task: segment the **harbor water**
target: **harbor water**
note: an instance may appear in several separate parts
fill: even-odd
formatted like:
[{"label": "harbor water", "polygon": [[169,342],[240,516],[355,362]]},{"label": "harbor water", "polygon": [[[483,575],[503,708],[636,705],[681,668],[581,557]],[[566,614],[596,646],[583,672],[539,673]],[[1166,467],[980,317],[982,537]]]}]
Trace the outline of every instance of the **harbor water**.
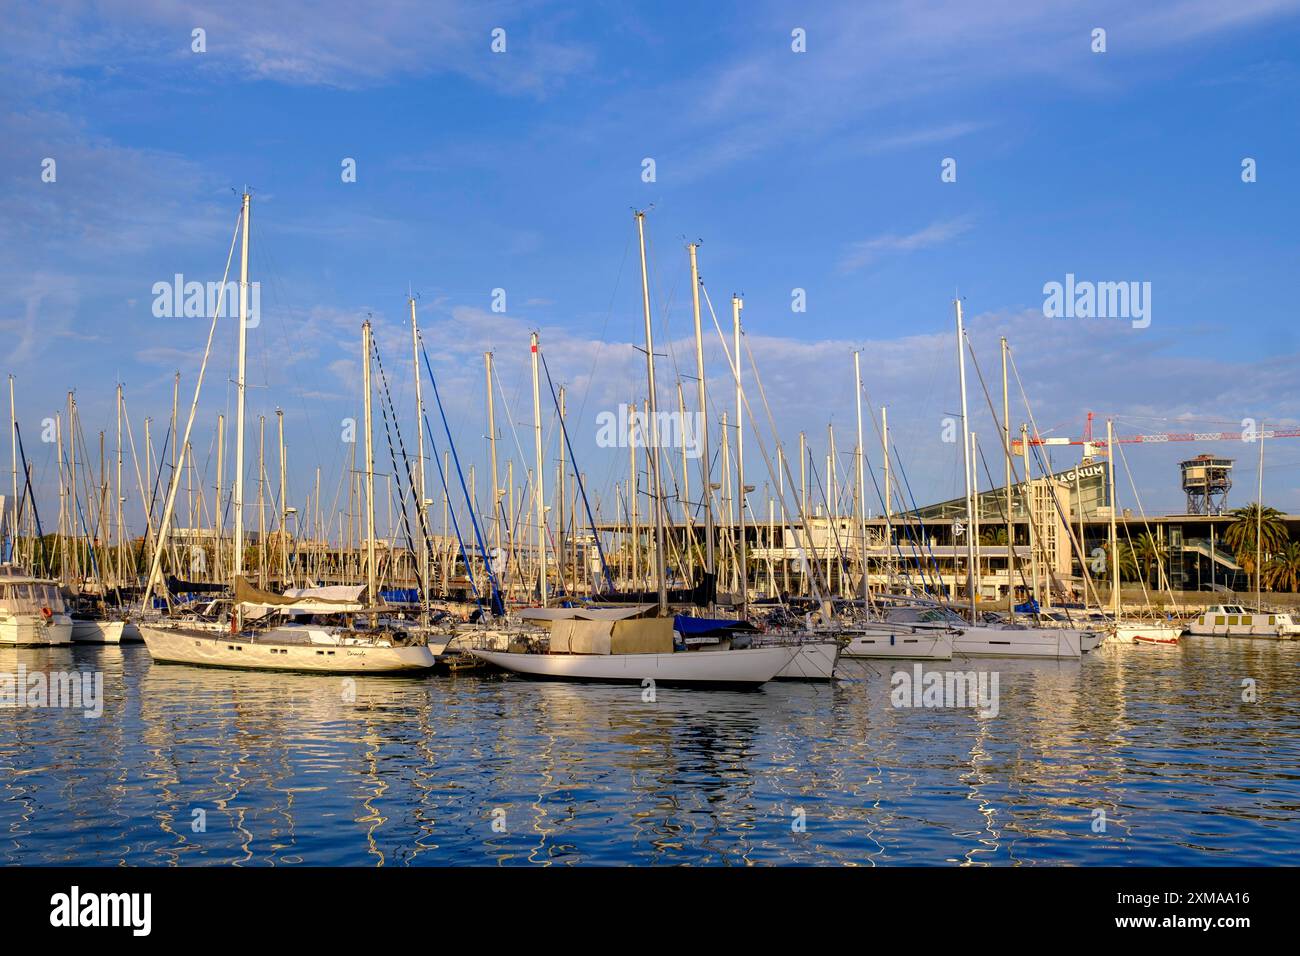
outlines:
[{"label": "harbor water", "polygon": [[102,715],[14,702],[0,714],[0,858],[9,865],[694,865],[801,864],[860,865],[1268,865],[1300,863],[1300,697],[1295,690],[1300,643],[1187,637],[1179,648],[1105,647],[1079,661],[980,660],[925,663],[924,670],[996,673],[997,716],[965,706],[896,706],[894,672],[915,673],[912,662],[846,662],[836,684],[772,683],[753,693],[534,682],[488,674],[410,678],[340,677],[214,670],[152,663],[144,646],[0,650],[0,673],[102,672]]}]

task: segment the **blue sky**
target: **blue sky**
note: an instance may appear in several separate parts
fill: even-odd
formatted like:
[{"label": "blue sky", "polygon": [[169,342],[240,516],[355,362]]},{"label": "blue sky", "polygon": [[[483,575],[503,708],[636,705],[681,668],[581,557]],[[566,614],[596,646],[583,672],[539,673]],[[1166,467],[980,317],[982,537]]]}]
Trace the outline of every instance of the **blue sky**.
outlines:
[{"label": "blue sky", "polygon": [[[1300,256],[1296,234],[1300,3],[961,3],[693,4],[407,3],[381,4],[10,3],[0,49],[0,182],[4,197],[0,305],[22,425],[38,474],[52,479],[52,450],[34,447],[41,425],[75,388],[89,442],[111,422],[113,384],[125,381],[131,418],[167,419],[175,370],[188,403],[207,322],[153,317],[151,286],[162,279],[220,279],[243,184],[254,187],[253,278],[263,282],[263,326],[251,337],[250,408],[254,416],[285,408],[294,501],[300,503],[319,464],[328,504],[347,454],[337,424],[359,406],[359,322],[372,314],[400,408],[410,407],[405,295],[412,287],[464,459],[483,462],[483,350],[494,349],[526,459],[531,460],[527,334],[539,328],[553,373],[570,386],[575,444],[595,493],[624,476],[625,453],[594,448],[595,414],[644,393],[633,207],[648,207],[656,333],[664,383],[692,360],[685,240],[700,239],[703,277],[721,314],[734,291],[745,295],[745,328],[787,443],[805,429],[821,457],[830,421],[846,454],[854,441],[852,351],[860,347],[870,400],[889,404],[900,453],[919,500],[946,499],[961,490],[955,447],[941,443],[941,419],[957,409],[951,299],[959,291],[984,368],[995,371],[998,335],[1008,335],[1040,427],[1079,434],[1086,409],[1117,416],[1119,433],[1235,430],[1246,416],[1281,425],[1300,422],[1292,279]],[[1139,329],[1122,320],[1043,318],[1043,284],[1065,278],[1152,283],[1151,326]],[[1240,458],[1236,504],[1253,498],[1255,446],[1207,443],[1129,450],[1148,511],[1177,508],[1176,460],[1205,450]],[[214,416],[233,407],[233,323],[222,325],[193,443],[212,484]],[[1266,499],[1300,513],[1300,438],[1268,449]],[[718,403],[729,401],[715,336],[709,358]],[[972,386],[972,427],[992,429]],[[506,289],[507,312],[490,312],[492,289]],[[357,182],[341,182],[342,159],[356,159]],[[806,289],[807,312],[791,312],[792,289]],[[41,181],[43,158],[57,160],[57,181]],[[191,52],[193,28],[206,30],[206,53]],[[806,53],[791,51],[792,29],[806,30]],[[943,159],[956,159],[956,182],[940,181]],[[1241,182],[1245,157],[1257,161],[1257,182]],[[1106,30],[1106,52],[1091,51],[1093,29]],[[496,27],[506,30],[506,52],[491,52]],[[655,182],[641,181],[644,158],[655,159]]]}]

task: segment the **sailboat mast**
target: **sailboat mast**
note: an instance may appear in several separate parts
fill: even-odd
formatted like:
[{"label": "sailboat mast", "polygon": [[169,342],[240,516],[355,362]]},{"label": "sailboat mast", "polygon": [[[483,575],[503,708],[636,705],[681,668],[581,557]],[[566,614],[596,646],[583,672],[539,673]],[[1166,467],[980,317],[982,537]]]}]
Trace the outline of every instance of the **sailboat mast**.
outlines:
[{"label": "sailboat mast", "polygon": [[530,345],[533,397],[535,452],[535,484],[534,489],[539,591],[542,608],[547,606],[547,560],[545,534],[545,509],[543,455],[538,358],[539,338],[537,332],[532,332]]},{"label": "sailboat mast", "polygon": [[[699,244],[692,243],[688,245],[691,269],[692,296],[696,357],[697,388],[699,403],[701,466],[701,489],[706,515],[706,535],[705,572],[709,575],[715,574],[715,534],[712,504],[711,467],[710,445],[708,436],[707,389],[704,361],[699,289],[700,285],[697,253]],[[711,589],[709,607],[713,606]]]},{"label": "sailboat mast", "polygon": [[883,464],[883,494],[885,511],[886,533],[885,548],[886,552],[885,571],[886,587],[892,590],[893,552],[891,481],[888,420],[886,406],[881,407],[881,429]]},{"label": "sailboat mast", "polygon": [[[1004,478],[1006,543],[1007,553],[1007,588],[1008,614],[1014,621],[1015,609],[1013,576],[1014,568],[1014,545],[1012,515],[1012,469],[1009,415],[1008,370],[1008,345],[1004,335],[1000,340],[1002,379],[1003,434],[1005,474]],[[1081,547],[1083,539],[1081,535],[1080,540]]]},{"label": "sailboat mast", "polygon": [[732,295],[733,327],[733,350],[735,365],[736,391],[736,429],[737,485],[739,509],[739,552],[738,557],[740,589],[740,616],[742,620],[748,616],[748,579],[746,531],[747,527],[746,504],[747,498],[744,474],[743,437],[744,428],[743,407],[743,393],[741,377],[742,366],[740,348],[741,326],[740,315],[743,308],[743,301],[738,295]]},{"label": "sailboat mast", "polygon": [[420,590],[420,612],[422,624],[427,624],[429,612],[429,551],[427,537],[426,485],[424,420],[419,349],[419,334],[416,312],[416,301],[413,295],[409,298],[409,307],[412,338],[417,444],[417,460],[416,464],[418,484],[417,497],[417,538],[419,550],[418,567]]},{"label": "sailboat mast", "polygon": [[494,533],[494,552],[499,555],[502,547],[501,526],[501,492],[498,469],[493,384],[493,353],[485,350],[484,354],[489,435],[489,454],[491,470],[492,505]]},{"label": "sailboat mast", "polygon": [[1113,616],[1118,621],[1120,610],[1117,522],[1116,517],[1117,503],[1115,494],[1113,422],[1109,417],[1107,421],[1108,478],[1110,505],[1111,600]]},{"label": "sailboat mast", "polygon": [[661,616],[666,616],[668,608],[667,594],[665,540],[662,506],[662,489],[660,465],[656,386],[655,380],[652,324],[645,243],[644,212],[636,211],[635,217],[638,229],[641,269],[643,308],[647,369],[650,458],[653,465],[652,485],[656,543],[656,569],[659,611]]},{"label": "sailboat mast", "polygon": [[[232,507],[234,523],[233,577],[237,578],[244,573],[244,533],[243,516],[244,494],[244,453],[246,390],[248,283],[248,255],[250,208],[250,196],[246,191],[242,200],[242,238],[239,292],[239,319],[236,418],[235,469]],[[235,612],[237,621],[238,609],[236,605]]]},{"label": "sailboat mast", "polygon": [[377,578],[375,532],[374,469],[373,434],[371,399],[371,326],[368,318],[362,325],[363,353],[363,411],[365,422],[365,472],[366,516],[367,600],[372,606],[377,603]]},{"label": "sailboat mast", "polygon": [[1262,583],[1262,523],[1263,501],[1262,493],[1263,485],[1264,450],[1264,432],[1260,428],[1259,435],[1259,445],[1257,515],[1256,542],[1256,597],[1255,608],[1256,612],[1262,611],[1261,595]]},{"label": "sailboat mast", "polygon": [[8,378],[11,416],[11,449],[12,471],[12,491],[11,560],[15,563],[19,563],[19,556],[17,550],[19,522],[17,430],[14,377],[11,373]]},{"label": "sailboat mast", "polygon": [[868,581],[866,555],[865,488],[864,453],[864,439],[862,409],[862,385],[860,365],[860,351],[854,351],[856,413],[857,425],[857,447],[856,451],[857,465],[857,491],[856,495],[859,545],[859,560],[862,577],[862,596],[865,601],[868,594]]},{"label": "sailboat mast", "polygon": [[974,540],[972,531],[973,519],[973,506],[971,476],[972,461],[971,463],[967,407],[964,335],[961,299],[954,299],[956,320],[959,367],[960,409],[962,427],[961,432],[962,439],[966,509],[967,567],[967,595],[969,600],[972,624],[976,619],[975,568]]}]

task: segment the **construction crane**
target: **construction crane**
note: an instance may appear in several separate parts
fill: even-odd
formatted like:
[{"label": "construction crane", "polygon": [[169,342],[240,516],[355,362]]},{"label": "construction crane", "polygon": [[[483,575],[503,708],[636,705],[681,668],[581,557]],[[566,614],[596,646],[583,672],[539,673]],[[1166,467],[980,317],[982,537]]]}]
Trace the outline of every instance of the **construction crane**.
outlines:
[{"label": "construction crane", "polygon": [[[1300,428],[1262,429],[1252,432],[1170,432],[1119,437],[1114,438],[1115,444],[1130,443],[1160,443],[1190,441],[1239,441],[1257,438],[1271,439],[1300,437]],[[1084,437],[1077,439],[1060,437],[1028,438],[1028,444],[1032,446],[1083,445],[1083,457],[1096,457],[1099,450],[1108,447],[1105,438],[1093,439],[1093,427],[1094,413],[1090,411],[1087,415]],[[1021,439],[1013,439],[1012,449],[1015,454],[1021,454],[1023,446]]]}]

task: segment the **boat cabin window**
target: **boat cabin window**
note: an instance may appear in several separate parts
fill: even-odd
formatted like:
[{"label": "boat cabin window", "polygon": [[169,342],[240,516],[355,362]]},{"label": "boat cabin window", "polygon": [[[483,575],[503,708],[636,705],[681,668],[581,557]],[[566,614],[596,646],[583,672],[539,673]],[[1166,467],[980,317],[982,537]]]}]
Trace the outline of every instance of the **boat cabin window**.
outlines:
[{"label": "boat cabin window", "polygon": [[49,608],[52,613],[63,613],[64,605],[57,587],[49,584],[32,583],[4,585],[1,598],[12,613],[39,614],[43,608]]}]

